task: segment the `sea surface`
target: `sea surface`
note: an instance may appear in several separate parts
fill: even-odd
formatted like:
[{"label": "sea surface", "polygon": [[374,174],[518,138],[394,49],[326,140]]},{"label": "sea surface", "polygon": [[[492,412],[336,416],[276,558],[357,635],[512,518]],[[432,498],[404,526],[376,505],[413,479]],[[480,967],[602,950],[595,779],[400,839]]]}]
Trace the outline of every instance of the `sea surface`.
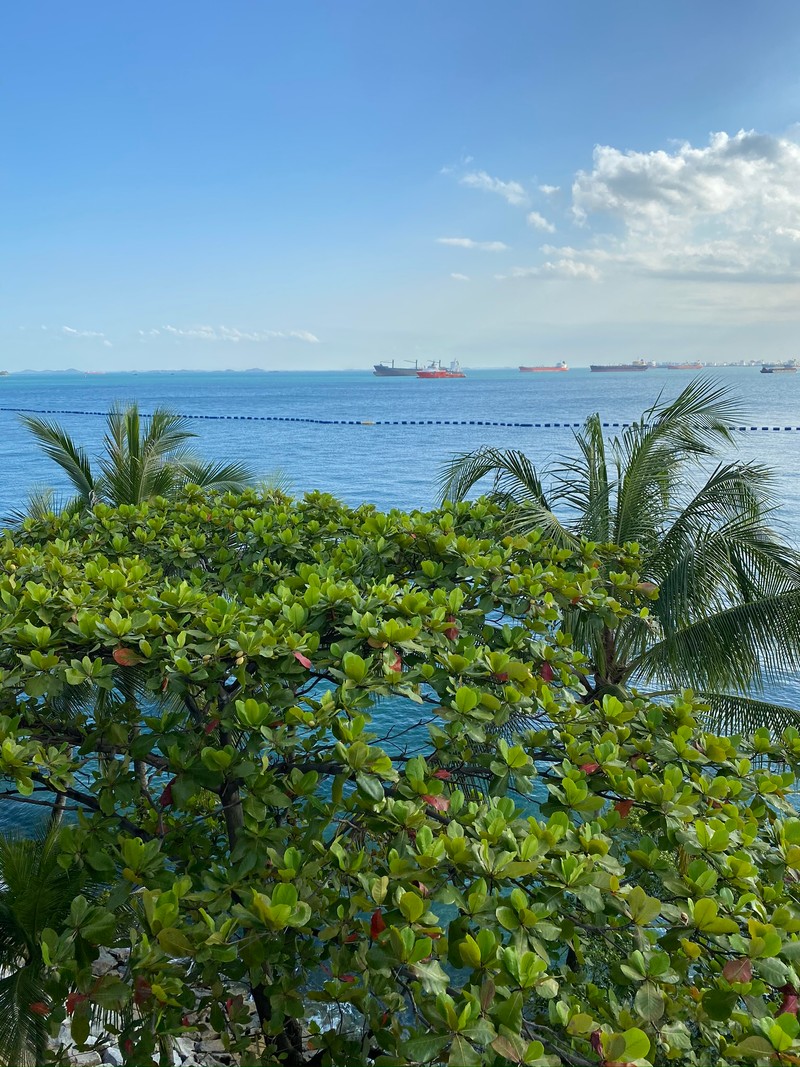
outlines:
[{"label": "sea surface", "polygon": [[[67,483],[22,427],[13,408],[104,412],[115,402],[137,401],[145,414],[160,405],[192,416],[261,416],[361,421],[460,420],[479,422],[577,423],[596,410],[607,422],[629,422],[660,397],[671,399],[699,372],[730,386],[743,405],[741,425],[760,429],[737,434],[738,455],[769,464],[776,472],[782,505],[776,519],[793,542],[800,539],[800,374],[761,375],[756,368],[740,367],[690,372],[651,369],[643,373],[597,374],[581,368],[558,374],[521,374],[515,369],[467,372],[466,379],[434,380],[375,378],[371,372],[199,373],[13,374],[0,378],[0,517],[23,505],[28,491],[44,484],[66,492]],[[197,419],[197,451],[208,457],[246,460],[265,478],[280,470],[296,495],[315,488],[330,492],[351,505],[369,501],[383,509],[434,507],[442,465],[453,455],[483,445],[522,449],[540,466],[573,448],[572,431],[566,428],[490,426],[350,425]],[[101,416],[52,414],[92,455],[100,450],[104,428]],[[769,695],[800,707],[800,679],[786,677]],[[377,722],[397,720],[397,708],[377,708]],[[12,817],[1,805],[0,827]]]}]

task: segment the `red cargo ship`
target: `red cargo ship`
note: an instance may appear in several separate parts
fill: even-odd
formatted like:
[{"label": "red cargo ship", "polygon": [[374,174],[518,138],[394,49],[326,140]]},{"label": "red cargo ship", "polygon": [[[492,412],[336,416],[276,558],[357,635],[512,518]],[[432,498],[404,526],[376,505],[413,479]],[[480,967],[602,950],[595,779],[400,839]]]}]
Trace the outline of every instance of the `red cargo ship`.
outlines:
[{"label": "red cargo ship", "polygon": [[417,377],[425,379],[436,379],[465,378],[466,376],[461,370],[458,361],[453,361],[448,368],[443,368],[440,361],[432,361],[426,369],[417,371]]}]

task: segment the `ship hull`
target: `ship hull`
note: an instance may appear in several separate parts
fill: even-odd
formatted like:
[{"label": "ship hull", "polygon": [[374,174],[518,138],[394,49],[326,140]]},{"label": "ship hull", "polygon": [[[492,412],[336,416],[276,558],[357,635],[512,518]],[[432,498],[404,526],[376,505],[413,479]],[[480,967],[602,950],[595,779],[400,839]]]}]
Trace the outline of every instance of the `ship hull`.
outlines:
[{"label": "ship hull", "polygon": [[417,376],[417,372],[416,368],[398,368],[375,365],[373,372],[374,376],[383,377],[409,377],[413,378]]},{"label": "ship hull", "polygon": [[628,364],[624,365],[590,365],[591,372],[639,372],[649,370],[649,365],[645,364],[641,365],[637,364]]},{"label": "ship hull", "polygon": [[437,371],[420,371],[416,372],[416,377],[423,379],[443,379],[466,378],[465,374],[461,372]]},{"label": "ship hull", "polygon": [[565,366],[543,366],[539,367],[519,366],[519,371],[524,373],[553,372],[566,372],[569,368]]}]

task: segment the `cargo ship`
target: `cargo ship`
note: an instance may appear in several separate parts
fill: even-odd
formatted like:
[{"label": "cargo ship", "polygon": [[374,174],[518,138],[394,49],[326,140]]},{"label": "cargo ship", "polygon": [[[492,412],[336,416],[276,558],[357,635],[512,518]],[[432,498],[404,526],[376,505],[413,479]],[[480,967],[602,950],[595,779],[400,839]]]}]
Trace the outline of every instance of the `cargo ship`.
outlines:
[{"label": "cargo ship", "polygon": [[629,364],[605,365],[590,365],[590,371],[595,372],[615,372],[644,371],[650,368],[650,364],[641,359]]},{"label": "cargo ship", "polygon": [[563,372],[569,369],[567,363],[562,361],[553,366],[519,366],[519,372]]},{"label": "cargo ship", "polygon": [[425,369],[416,371],[417,378],[426,379],[436,379],[465,378],[466,376],[461,370],[458,361],[453,360],[448,368],[443,368],[441,362],[432,361]]},{"label": "cargo ship", "polygon": [[[409,367],[397,367],[393,359],[390,364],[381,363],[374,365],[374,375],[384,377],[416,377],[418,369],[418,365],[417,360],[413,361],[413,366]],[[412,363],[411,359],[403,362]]]},{"label": "cargo ship", "polygon": [[668,363],[664,365],[666,369],[670,370],[687,371],[703,370],[703,364],[699,362],[687,362],[685,363]]},{"label": "cargo ship", "polygon": [[764,374],[785,373],[795,373],[798,369],[797,361],[793,360],[783,364],[766,364],[761,367],[760,373]]}]

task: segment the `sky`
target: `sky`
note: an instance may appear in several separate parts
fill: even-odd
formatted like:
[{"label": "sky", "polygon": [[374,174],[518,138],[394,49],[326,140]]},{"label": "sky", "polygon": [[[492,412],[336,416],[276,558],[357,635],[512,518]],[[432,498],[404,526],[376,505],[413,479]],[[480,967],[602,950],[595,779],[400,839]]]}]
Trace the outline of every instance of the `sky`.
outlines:
[{"label": "sky", "polygon": [[669,3],[507,0],[318,0],[177,0],[123,4],[94,0],[28,0],[6,7],[0,46],[0,242],[0,369],[368,369],[376,360],[457,359],[470,368],[566,359],[571,365],[633,358],[727,360],[800,356],[800,8],[795,1],[673,0]]}]

